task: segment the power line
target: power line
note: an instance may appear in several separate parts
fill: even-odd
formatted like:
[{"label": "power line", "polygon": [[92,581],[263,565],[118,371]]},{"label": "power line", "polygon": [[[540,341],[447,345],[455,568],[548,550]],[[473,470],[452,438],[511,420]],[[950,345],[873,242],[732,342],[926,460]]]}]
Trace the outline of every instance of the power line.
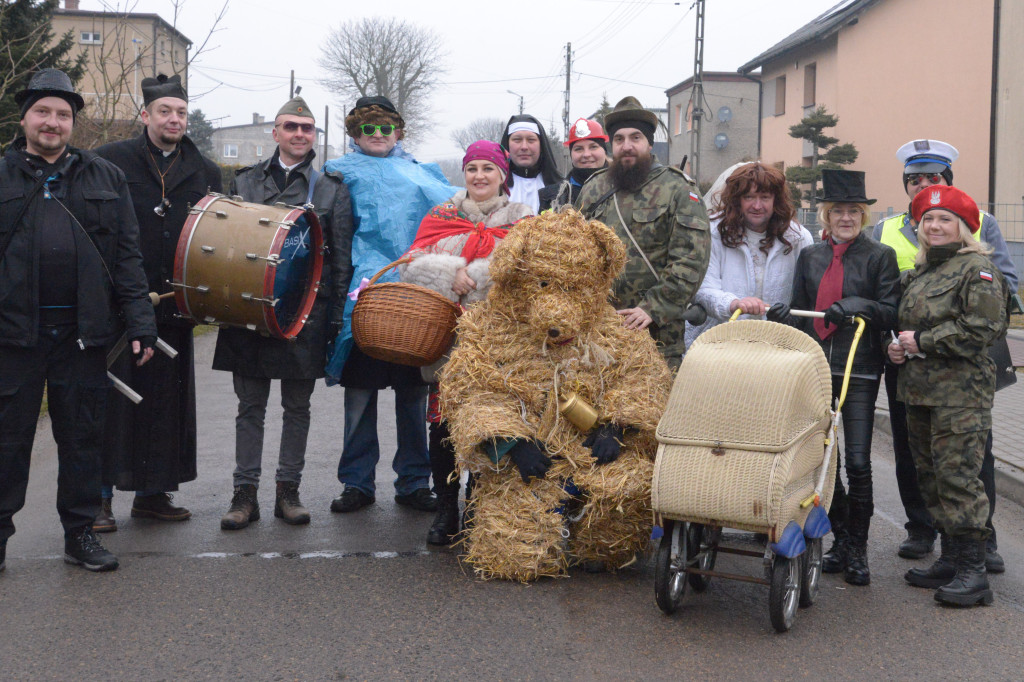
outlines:
[{"label": "power line", "polygon": [[665,86],[642,83],[621,79],[595,75],[595,74],[584,73],[577,70],[574,72],[579,75],[595,78],[607,81],[612,81],[645,87],[649,87],[663,90],[667,89]]}]

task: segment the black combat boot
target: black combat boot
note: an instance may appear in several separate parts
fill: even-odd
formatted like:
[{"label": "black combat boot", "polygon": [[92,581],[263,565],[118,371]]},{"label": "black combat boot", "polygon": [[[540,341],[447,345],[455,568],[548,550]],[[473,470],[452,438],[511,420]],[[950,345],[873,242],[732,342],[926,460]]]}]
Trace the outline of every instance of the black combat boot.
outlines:
[{"label": "black combat boot", "polygon": [[850,525],[846,548],[847,556],[847,562],[844,572],[844,581],[851,585],[864,586],[870,584],[870,572],[867,559],[867,540],[870,518],[856,518],[853,514],[854,509],[851,509]]},{"label": "black combat boot", "polygon": [[936,589],[952,581],[956,574],[956,568],[959,548],[945,532],[940,532],[940,555],[936,561],[926,569],[913,568],[906,572],[904,577],[906,582],[913,586],[925,588]]},{"label": "black combat boot", "polygon": [[[837,470],[834,494],[831,507],[828,514],[834,539],[831,548],[822,556],[822,573],[841,573],[845,571],[848,561],[849,525],[849,509],[847,496]],[[837,456],[838,452],[832,456]]]},{"label": "black combat boot", "polygon": [[994,597],[988,583],[985,566],[986,541],[965,537],[954,538],[959,548],[956,574],[951,582],[938,588],[935,593],[935,599],[940,602],[958,606],[972,606],[978,604],[987,605],[993,602]]},{"label": "black combat boot", "polygon": [[442,546],[450,544],[460,528],[460,515],[458,503],[458,494],[460,486],[457,482],[452,490],[438,491],[438,509],[434,520],[428,532],[427,544]]}]

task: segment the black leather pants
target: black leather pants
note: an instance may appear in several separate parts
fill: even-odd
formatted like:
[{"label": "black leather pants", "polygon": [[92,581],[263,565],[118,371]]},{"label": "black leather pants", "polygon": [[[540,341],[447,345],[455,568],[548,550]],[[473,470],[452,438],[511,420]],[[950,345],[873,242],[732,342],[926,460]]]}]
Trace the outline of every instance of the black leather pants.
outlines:
[{"label": "black leather pants", "polygon": [[[849,490],[844,489],[838,466],[833,497],[829,515],[837,539],[845,537],[852,544],[860,546],[866,545],[870,519],[873,514],[873,500],[870,458],[875,404],[880,383],[878,379],[867,379],[851,377],[842,410],[844,459],[840,460],[845,466]],[[838,397],[842,388],[842,376],[832,375],[833,398]],[[832,456],[841,457],[838,442]]]}]

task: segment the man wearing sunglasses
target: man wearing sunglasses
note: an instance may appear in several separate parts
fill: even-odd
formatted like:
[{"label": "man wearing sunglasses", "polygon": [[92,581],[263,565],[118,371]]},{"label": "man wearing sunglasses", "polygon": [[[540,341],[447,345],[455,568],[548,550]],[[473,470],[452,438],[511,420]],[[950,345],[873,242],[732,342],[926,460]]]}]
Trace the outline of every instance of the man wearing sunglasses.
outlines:
[{"label": "man wearing sunglasses", "polygon": [[219,332],[212,369],[230,371],[239,405],[236,426],[235,470],[233,476],[234,494],[228,511],[221,519],[222,530],[239,530],[260,518],[257,490],[260,482],[265,416],[272,379],[280,380],[283,421],[276,481],[274,516],[293,526],[310,522],[310,512],[300,503],[299,492],[310,421],[310,399],[317,379],[324,376],[323,366],[330,327],[341,322],[346,292],[352,272],[351,258],[352,227],[350,195],[339,173],[316,171],[313,166],[317,134],[313,112],[301,97],[292,98],[278,111],[272,135],[278,146],[269,160],[238,170],[230,191],[245,201],[269,205],[281,202],[292,206],[312,203],[322,228],[327,249],[317,298],[302,330],[294,341],[271,338],[243,328],[222,328]]},{"label": "man wearing sunglasses", "polygon": [[[890,414],[898,487],[908,520],[905,526],[908,537],[899,545],[898,556],[910,559],[921,559],[932,551],[937,532],[920,491],[916,470],[909,447],[905,405],[896,399],[898,366],[886,363],[885,382]],[[940,184],[953,185],[952,163],[959,157],[958,149],[940,140],[921,139],[908,142],[898,149],[896,154],[903,166],[903,185],[910,201],[928,187]],[[912,270],[918,249],[917,228],[908,211],[882,220],[874,227],[874,238],[893,248],[901,271]],[[982,210],[979,230],[974,236],[992,247],[993,251],[988,257],[1004,276],[1011,292],[1017,292],[1018,278],[1005,241],[994,217]],[[981,476],[990,505],[987,527],[992,531],[987,543],[986,566],[989,573],[1000,573],[1005,570],[1004,561],[997,551],[996,534],[992,524],[995,502],[994,461],[991,432],[988,435]]]}]

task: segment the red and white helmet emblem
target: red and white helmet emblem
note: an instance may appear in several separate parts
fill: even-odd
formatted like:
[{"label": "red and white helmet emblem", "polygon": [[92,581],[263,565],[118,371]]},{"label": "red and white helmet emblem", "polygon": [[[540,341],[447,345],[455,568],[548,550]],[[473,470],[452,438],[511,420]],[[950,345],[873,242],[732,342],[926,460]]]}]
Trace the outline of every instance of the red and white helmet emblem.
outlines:
[{"label": "red and white helmet emblem", "polygon": [[941,202],[941,191],[931,191],[930,202],[931,205],[939,205]]},{"label": "red and white helmet emblem", "polygon": [[588,123],[585,119],[578,119],[575,124],[575,136],[578,138],[585,138],[589,136],[591,132]]}]

